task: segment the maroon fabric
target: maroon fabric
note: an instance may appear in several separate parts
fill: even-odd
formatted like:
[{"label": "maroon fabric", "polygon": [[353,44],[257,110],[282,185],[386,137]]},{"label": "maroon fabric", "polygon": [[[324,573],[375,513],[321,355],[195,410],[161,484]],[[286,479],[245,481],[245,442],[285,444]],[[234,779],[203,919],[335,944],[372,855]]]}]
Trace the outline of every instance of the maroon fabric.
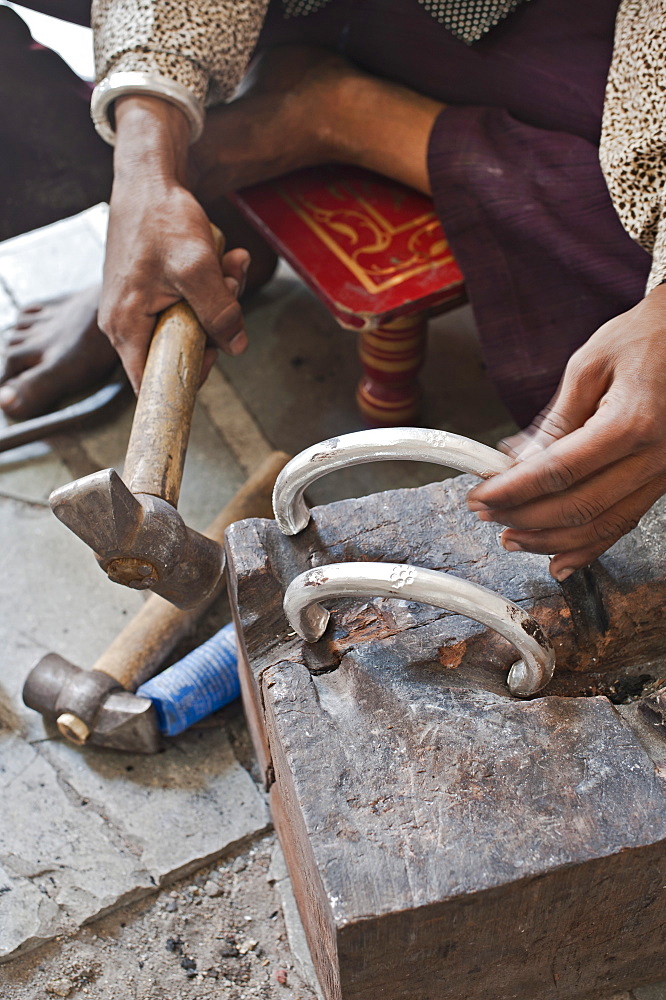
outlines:
[{"label": "maroon fabric", "polygon": [[95,133],[89,114],[90,86],[79,78],[56,53],[35,43],[23,20],[10,8],[0,6],[0,240],[74,214],[109,197],[112,173],[112,151]]},{"label": "maroon fabric", "polygon": [[611,203],[598,161],[598,144],[606,78],[611,57],[614,23],[619,0],[537,0],[522,6],[471,48],[456,39],[413,0],[333,0],[331,6],[306,18],[284,21],[277,2],[272,4],[260,44],[279,44],[300,39],[340,50],[369,71],[403,83],[446,103],[434,126],[429,146],[429,171],[436,208],[466,280],[489,373],[520,425],[527,423],[552,396],[568,358],[603,322],[634,305],[642,296],[651,260],[624,232]]},{"label": "maroon fabric", "polygon": [[516,120],[508,113],[493,108],[449,108],[438,117],[430,143],[430,170],[437,209],[464,276],[481,337],[487,367],[501,395],[520,424],[525,424],[551,399],[569,357],[604,322],[634,305],[642,296],[649,267],[649,256],[628,237],[615,214],[598,163],[598,151],[592,143],[570,134],[539,129]]}]

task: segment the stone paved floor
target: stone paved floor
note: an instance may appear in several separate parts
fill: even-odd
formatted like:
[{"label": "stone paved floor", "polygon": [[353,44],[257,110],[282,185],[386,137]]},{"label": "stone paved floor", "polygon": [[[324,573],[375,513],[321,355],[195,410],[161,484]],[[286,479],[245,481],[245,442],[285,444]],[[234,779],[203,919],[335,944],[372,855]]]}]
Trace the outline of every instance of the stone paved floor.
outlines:
[{"label": "stone paved floor", "polygon": [[[129,775],[125,754],[81,752],[46,733],[40,717],[23,706],[20,695],[25,676],[36,659],[51,649],[80,665],[90,666],[143,601],[140,595],[109,584],[81,543],[56,521],[45,502],[52,488],[101,467],[121,466],[132,414],[129,408],[101,427],[0,454],[0,550],[2,554],[0,644],[0,769],[2,788],[0,839],[0,955],[5,958],[70,929],[195,868],[265,830],[270,823],[265,801],[245,768],[238,761],[223,729],[186,734],[156,758],[137,758]],[[102,257],[105,213],[94,211],[42,234],[22,237],[0,248],[0,283],[5,323],[11,321],[12,309],[42,296],[49,298],[97,280]],[[198,527],[205,527],[243,481],[246,472],[201,406],[194,424],[183,503],[183,515]]]},{"label": "stone paved floor", "polygon": [[[125,755],[76,750],[45,730],[39,717],[25,708],[19,695],[27,672],[38,657],[52,649],[82,666],[89,666],[141,604],[142,596],[110,584],[82,544],[56,521],[45,502],[52,488],[109,464],[120,468],[131,422],[131,407],[100,426],[0,454],[0,608],[0,960],[21,961],[21,954],[158,888],[259,836],[270,824],[264,797],[239,760],[227,727],[210,726],[181,735],[158,757],[132,759],[131,771]],[[203,529],[272,446],[293,452],[319,439],[361,427],[352,398],[358,371],[352,335],[340,331],[325,311],[286,268],[246,306],[251,348],[240,360],[223,357],[199,396],[180,503],[186,522]],[[106,213],[100,207],[77,218],[0,246],[0,329],[10,324],[19,306],[89,285],[100,275]],[[494,443],[512,424],[484,377],[467,308],[432,322],[430,361],[424,374],[428,423]],[[361,467],[326,478],[312,493],[318,503],[396,486],[419,485],[442,475],[439,469],[406,463],[388,463]],[[636,990],[637,1000],[666,1000],[666,985]]]}]

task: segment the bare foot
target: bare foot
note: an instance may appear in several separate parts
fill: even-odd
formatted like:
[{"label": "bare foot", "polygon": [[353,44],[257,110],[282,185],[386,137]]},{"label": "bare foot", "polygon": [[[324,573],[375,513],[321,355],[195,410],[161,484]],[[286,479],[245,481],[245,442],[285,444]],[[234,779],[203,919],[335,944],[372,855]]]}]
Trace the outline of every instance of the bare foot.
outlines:
[{"label": "bare foot", "polygon": [[[105,378],[119,362],[116,352],[97,324],[99,287],[93,287],[67,298],[32,306],[23,310],[14,328],[4,335],[4,365],[0,379],[0,407],[8,417],[22,420],[54,409],[65,397],[84,392]],[[245,291],[250,293],[265,284],[274,272],[278,259],[268,245],[227,199],[221,198],[207,207],[210,217],[224,231],[228,248],[243,246],[250,250],[251,260]]]},{"label": "bare foot", "polygon": [[15,327],[5,335],[4,367],[0,381],[0,408],[10,418],[25,419],[50,410],[66,396],[82,392],[101,380],[112,371],[118,362],[116,352],[97,325],[96,318],[99,289],[94,287],[62,300],[26,308],[20,315]]}]

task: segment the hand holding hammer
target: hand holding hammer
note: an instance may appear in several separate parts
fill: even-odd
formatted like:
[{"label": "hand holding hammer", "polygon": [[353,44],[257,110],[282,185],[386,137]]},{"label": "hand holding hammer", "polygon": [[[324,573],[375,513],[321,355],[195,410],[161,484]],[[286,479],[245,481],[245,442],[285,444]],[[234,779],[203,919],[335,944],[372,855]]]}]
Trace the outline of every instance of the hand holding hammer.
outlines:
[{"label": "hand holding hammer", "polygon": [[[219,542],[187,527],[176,510],[196,395],[199,385],[206,340],[206,334],[188,304],[180,301],[162,313],[156,326],[147,359],[127,451],[123,479],[112,469],[100,471],[53,491],[49,501],[56,516],[93,549],[100,564],[111,580],[134,589],[150,589],[180,608],[193,608],[214,591],[224,571],[224,551]],[[219,249],[222,235],[213,227]]]}]

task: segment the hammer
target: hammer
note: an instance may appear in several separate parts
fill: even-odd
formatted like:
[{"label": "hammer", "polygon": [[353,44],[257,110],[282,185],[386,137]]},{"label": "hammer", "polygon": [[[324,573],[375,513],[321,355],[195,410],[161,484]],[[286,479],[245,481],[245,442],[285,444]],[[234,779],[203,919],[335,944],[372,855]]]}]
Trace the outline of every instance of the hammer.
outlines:
[{"label": "hammer", "polygon": [[[202,615],[223,586],[221,578],[217,586],[192,610],[177,609],[157,594],[152,594],[138,613],[115,639],[90,670],[83,670],[57,654],[47,654],[31,670],[23,689],[24,703],[56,723],[62,735],[77,745],[89,744],[144,753],[158,752],[160,741],[156,715],[151,700],[131,693],[140,685],[158,672],[166,656]],[[272,452],[248,479],[209,527],[203,537],[221,546],[226,528],[232,522],[249,517],[271,517],[271,494],[277,475],[290,458],[282,452]]]},{"label": "hammer", "polygon": [[[176,510],[207,335],[188,304],[180,301],[163,312],[157,323],[147,359],[130,436],[124,469],[124,481],[112,468],[100,471],[55,490],[50,497],[51,508],[59,519],[94,550],[99,563],[112,581],[136,589],[150,589],[183,610],[194,607],[214,592],[224,571],[224,551],[219,541],[188,528]],[[212,226],[219,252],[222,235]]]}]

